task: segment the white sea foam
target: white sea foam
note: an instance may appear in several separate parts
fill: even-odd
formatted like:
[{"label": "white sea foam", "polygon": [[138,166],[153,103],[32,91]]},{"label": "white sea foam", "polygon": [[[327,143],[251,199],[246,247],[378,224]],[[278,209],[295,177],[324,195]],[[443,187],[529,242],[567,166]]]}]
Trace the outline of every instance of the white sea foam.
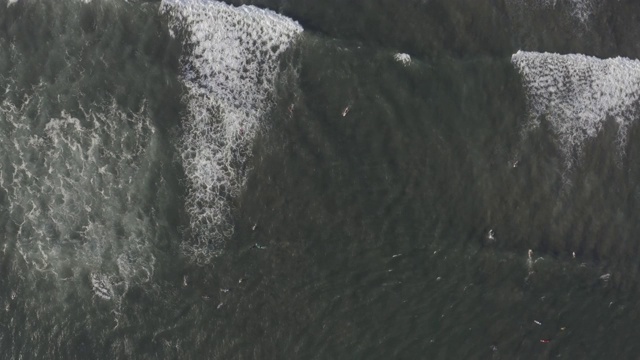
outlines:
[{"label": "white sea foam", "polygon": [[397,53],[394,55],[394,59],[399,62],[406,66],[410,64],[411,62],[411,58],[409,54],[403,53]]},{"label": "white sea foam", "polygon": [[119,299],[131,284],[142,284],[150,279],[155,261],[149,245],[156,229],[149,214],[145,213],[142,197],[146,177],[150,175],[146,168],[153,161],[148,158],[157,144],[154,129],[144,111],[137,114],[125,113],[113,103],[73,116],[65,112],[49,120],[41,111],[40,97],[37,93],[27,98],[19,107],[6,100],[0,106],[0,196],[15,230],[4,234],[15,239],[16,249],[35,274],[39,272],[51,274],[61,279],[82,277],[89,270],[94,293],[103,299]]},{"label": "white sea foam", "polygon": [[169,0],[162,3],[161,11],[168,14],[172,31],[186,30],[186,52],[183,58],[183,81],[186,87],[186,101],[188,109],[188,118],[184,124],[184,133],[182,137],[181,155],[189,185],[187,208],[190,218],[193,241],[184,243],[184,251],[199,262],[207,262],[219,251],[233,230],[230,220],[230,200],[239,193],[244,184],[246,160],[250,157],[252,143],[262,118],[270,108],[272,93],[279,66],[279,57],[294,41],[303,30],[297,22],[268,10],[263,10],[250,6],[234,7],[215,1],[193,0]]},{"label": "white sea foam", "polygon": [[113,285],[108,277],[102,274],[92,273],[91,276],[91,282],[95,295],[103,299],[108,300],[112,299],[114,295]]},{"label": "white sea foam", "polygon": [[521,74],[527,96],[532,125],[538,125],[540,117],[544,116],[556,134],[570,166],[573,161],[572,154],[579,155],[585,140],[595,137],[600,131],[607,120],[614,120],[618,127],[618,142],[621,148],[626,144],[627,130],[638,114],[638,101],[640,97],[640,61],[626,58],[599,59],[594,57],[573,54],[567,55],[519,51],[512,56],[512,62]]}]

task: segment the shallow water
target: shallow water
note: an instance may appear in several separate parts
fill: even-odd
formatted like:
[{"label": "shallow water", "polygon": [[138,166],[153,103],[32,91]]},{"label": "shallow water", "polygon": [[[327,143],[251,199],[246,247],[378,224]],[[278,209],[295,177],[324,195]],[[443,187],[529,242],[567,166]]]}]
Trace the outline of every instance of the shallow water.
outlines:
[{"label": "shallow water", "polygon": [[0,3],[0,205],[0,358],[166,358],[277,359],[428,358],[634,358],[640,351],[636,343],[638,287],[638,216],[640,205],[638,126],[638,31],[632,17],[640,10],[633,1],[598,2],[585,0],[472,2],[460,1],[236,1],[175,0],[152,2],[18,0]]}]

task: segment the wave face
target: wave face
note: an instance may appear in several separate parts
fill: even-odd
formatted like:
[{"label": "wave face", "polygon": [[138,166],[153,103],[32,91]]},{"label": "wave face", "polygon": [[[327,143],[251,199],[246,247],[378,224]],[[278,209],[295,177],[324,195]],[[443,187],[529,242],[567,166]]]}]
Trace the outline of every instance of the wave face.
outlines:
[{"label": "wave face", "polygon": [[569,166],[574,162],[573,156],[580,154],[585,140],[596,137],[607,120],[614,120],[618,127],[618,141],[621,151],[626,142],[628,129],[638,114],[638,101],[640,97],[640,61],[620,57],[604,60],[589,56],[572,54],[566,55],[520,51],[513,55],[511,61],[520,73],[522,77],[528,101],[533,126],[538,125],[540,118],[544,116],[557,136]]},{"label": "wave face", "polygon": [[294,21],[271,11],[259,9],[251,6],[234,7],[214,1],[190,1],[172,0],[161,3],[161,11],[169,15],[171,31],[186,33],[186,53],[183,57],[183,81],[186,88],[187,119],[184,124],[184,133],[181,139],[180,151],[189,186],[189,192],[186,201],[193,241],[183,243],[183,250],[199,262],[207,262],[221,250],[226,239],[231,236],[233,229],[230,219],[230,201],[239,193],[245,181],[246,163],[251,154],[252,143],[260,126],[260,121],[270,108],[272,101],[271,96],[278,71],[279,57],[294,41],[303,29]]}]

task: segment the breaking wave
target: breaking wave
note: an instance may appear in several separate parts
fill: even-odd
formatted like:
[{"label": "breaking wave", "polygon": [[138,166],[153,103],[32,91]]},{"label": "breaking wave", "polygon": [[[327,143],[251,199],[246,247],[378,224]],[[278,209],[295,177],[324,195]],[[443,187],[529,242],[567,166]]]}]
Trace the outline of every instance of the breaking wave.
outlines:
[{"label": "breaking wave", "polygon": [[292,44],[303,29],[297,22],[273,12],[249,6],[235,7],[214,1],[197,0],[193,1],[169,0],[161,3],[161,11],[169,16],[171,30],[185,35],[185,54],[182,60],[187,116],[181,141],[180,150],[189,188],[186,204],[189,215],[192,241],[183,241],[183,251],[200,263],[207,262],[221,251],[225,240],[234,232],[230,219],[230,201],[239,193],[245,181],[246,163],[251,154],[252,142],[260,126],[260,120],[268,111],[273,101],[271,97],[276,77],[279,70],[279,56]]},{"label": "breaking wave", "polygon": [[557,136],[569,167],[574,162],[573,155],[580,155],[585,140],[596,137],[607,120],[614,120],[618,127],[618,142],[621,150],[626,143],[628,129],[638,114],[638,101],[640,97],[640,61],[623,58],[602,59],[578,54],[561,55],[557,54],[519,51],[510,59],[521,75],[528,101],[532,125],[537,126],[542,116],[546,119]]}]

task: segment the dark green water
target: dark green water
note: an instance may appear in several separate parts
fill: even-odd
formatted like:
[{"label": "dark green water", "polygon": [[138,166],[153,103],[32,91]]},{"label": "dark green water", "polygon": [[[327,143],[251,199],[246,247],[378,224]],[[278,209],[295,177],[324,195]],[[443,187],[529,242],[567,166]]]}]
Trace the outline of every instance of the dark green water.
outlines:
[{"label": "dark green water", "polygon": [[[293,20],[254,10],[239,10],[216,2],[19,1],[10,5],[0,2],[0,284],[0,359],[424,359],[635,358],[640,354],[638,316],[640,176],[637,117],[640,81],[637,15],[640,9],[634,2],[545,1],[263,1],[230,3],[271,9]],[[405,65],[394,56],[407,53],[412,59]]]}]

